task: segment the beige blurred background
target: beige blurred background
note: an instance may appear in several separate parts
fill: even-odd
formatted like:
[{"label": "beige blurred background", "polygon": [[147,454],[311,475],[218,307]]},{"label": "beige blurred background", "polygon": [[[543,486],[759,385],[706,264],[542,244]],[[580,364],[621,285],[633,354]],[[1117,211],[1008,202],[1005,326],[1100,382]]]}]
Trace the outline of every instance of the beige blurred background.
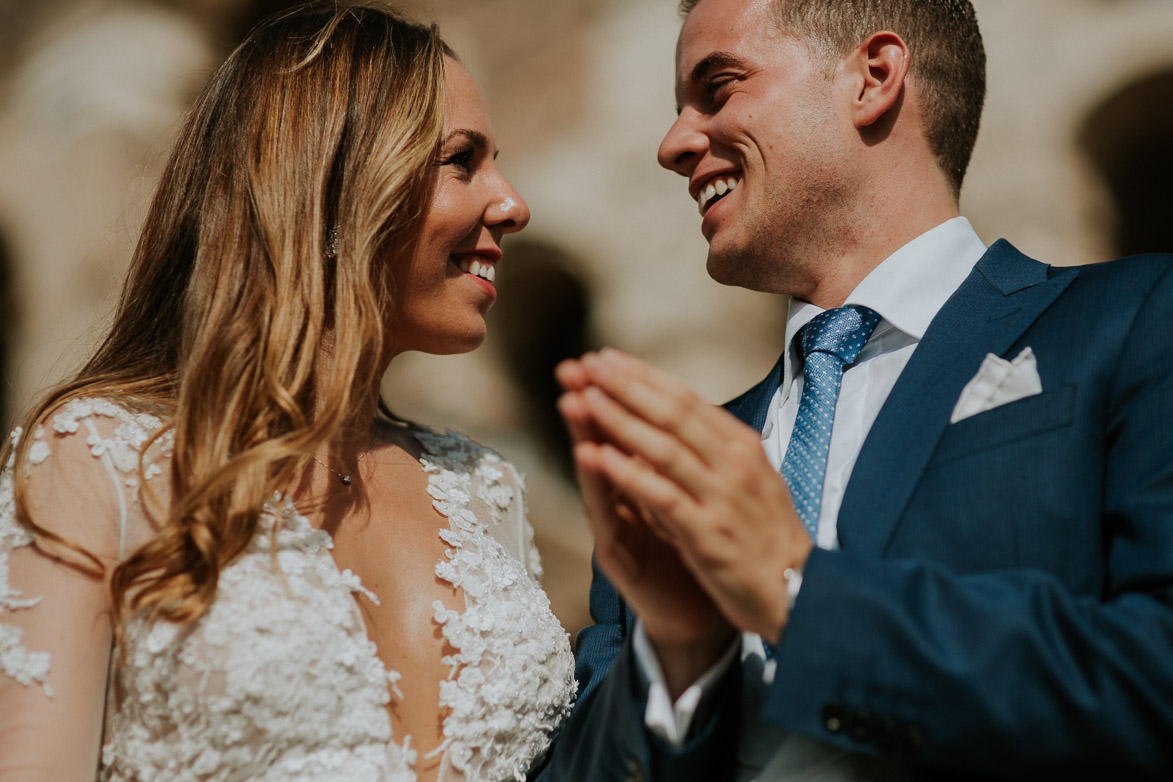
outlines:
[{"label": "beige blurred background", "polygon": [[[587,623],[590,541],[568,471],[564,438],[553,411],[552,365],[560,358],[603,343],[619,345],[687,378],[714,402],[724,401],[764,376],[780,348],[785,301],[718,286],[706,277],[699,219],[683,180],[656,167],[655,148],[673,118],[672,59],[679,23],[672,0],[417,0],[404,4],[422,18],[436,20],[485,89],[502,151],[500,164],[529,202],[534,217],[527,232],[507,243],[489,341],[473,355],[441,358],[411,355],[395,360],[385,384],[389,401],[403,415],[465,431],[511,457],[528,475],[530,512],[546,562],[546,584],[556,611],[572,634]],[[146,204],[184,107],[212,69],[253,22],[288,3],[268,0],[0,0],[0,422],[7,426],[40,390],[66,375],[96,345],[113,306]],[[1032,256],[1058,264],[1079,264],[1133,252],[1173,249],[1173,4],[1165,0],[976,0],[990,59],[989,103],[962,207],[987,244],[1004,235]]]}]

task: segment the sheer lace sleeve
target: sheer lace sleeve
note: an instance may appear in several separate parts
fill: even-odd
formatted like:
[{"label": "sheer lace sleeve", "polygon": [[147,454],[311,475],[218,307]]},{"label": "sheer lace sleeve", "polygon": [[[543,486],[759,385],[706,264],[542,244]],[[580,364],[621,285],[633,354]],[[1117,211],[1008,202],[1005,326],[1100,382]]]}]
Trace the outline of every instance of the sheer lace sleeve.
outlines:
[{"label": "sheer lace sleeve", "polygon": [[540,555],[536,545],[534,529],[528,519],[525,497],[525,476],[510,462],[493,451],[468,440],[468,447],[477,447],[478,462],[475,473],[474,491],[468,507],[480,518],[491,522],[481,526],[484,534],[496,540],[512,558],[522,565],[525,571],[533,581],[540,584],[543,572]]},{"label": "sheer lace sleeve", "polygon": [[503,482],[516,487],[515,498],[506,512],[508,517],[507,525],[517,532],[519,550],[518,558],[524,565],[531,578],[540,583],[543,575],[543,570],[540,554],[535,542],[535,531],[528,518],[525,496],[525,477],[510,463],[506,463],[504,469],[505,474]]},{"label": "sheer lace sleeve", "polygon": [[[0,782],[93,780],[97,772],[112,637],[107,579],[85,574],[74,565],[86,562],[79,554],[59,545],[37,541],[16,521],[13,497],[14,477],[11,462],[0,476]],[[114,481],[109,455],[96,455],[98,439],[89,422],[73,420],[60,431],[50,428],[37,430],[25,479],[33,517],[41,526],[85,548],[100,559],[108,572],[118,559],[125,534],[126,506],[119,484]]]}]

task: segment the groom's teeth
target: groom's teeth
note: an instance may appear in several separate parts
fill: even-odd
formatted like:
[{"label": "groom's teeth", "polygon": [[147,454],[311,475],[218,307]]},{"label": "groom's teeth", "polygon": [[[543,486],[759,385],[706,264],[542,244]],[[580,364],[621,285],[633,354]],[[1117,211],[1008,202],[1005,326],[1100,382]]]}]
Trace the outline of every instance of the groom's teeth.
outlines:
[{"label": "groom's teeth", "polygon": [[739,185],[740,181],[738,178],[731,176],[724,179],[718,179],[703,188],[697,199],[698,209],[703,215],[707,206],[714,198],[724,195],[733,190]]}]

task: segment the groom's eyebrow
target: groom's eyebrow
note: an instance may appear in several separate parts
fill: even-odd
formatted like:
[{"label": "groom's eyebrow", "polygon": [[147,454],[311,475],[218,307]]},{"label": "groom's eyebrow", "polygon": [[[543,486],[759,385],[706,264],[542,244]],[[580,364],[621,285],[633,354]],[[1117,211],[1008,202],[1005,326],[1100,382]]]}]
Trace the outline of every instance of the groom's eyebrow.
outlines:
[{"label": "groom's eyebrow", "polygon": [[[716,51],[703,58],[694,65],[685,82],[681,85],[682,91],[686,92],[691,88],[707,80],[713,72],[726,67],[733,67],[740,68],[744,67],[744,61],[733,53],[721,51]],[[680,113],[681,108],[678,104],[676,114]]]},{"label": "groom's eyebrow", "polygon": [[690,82],[694,83],[705,80],[712,72],[723,67],[741,67],[744,61],[733,53],[719,51],[710,54],[701,60],[694,66],[690,75]]}]

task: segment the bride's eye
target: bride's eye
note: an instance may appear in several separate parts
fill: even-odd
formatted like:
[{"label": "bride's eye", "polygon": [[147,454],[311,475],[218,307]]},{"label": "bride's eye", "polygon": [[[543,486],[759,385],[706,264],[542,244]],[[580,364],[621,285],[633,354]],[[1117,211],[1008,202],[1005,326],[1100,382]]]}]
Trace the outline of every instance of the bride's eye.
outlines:
[{"label": "bride's eye", "polygon": [[475,150],[471,146],[467,147],[463,147],[441,160],[442,165],[453,165],[467,173],[471,172],[475,156]]}]

